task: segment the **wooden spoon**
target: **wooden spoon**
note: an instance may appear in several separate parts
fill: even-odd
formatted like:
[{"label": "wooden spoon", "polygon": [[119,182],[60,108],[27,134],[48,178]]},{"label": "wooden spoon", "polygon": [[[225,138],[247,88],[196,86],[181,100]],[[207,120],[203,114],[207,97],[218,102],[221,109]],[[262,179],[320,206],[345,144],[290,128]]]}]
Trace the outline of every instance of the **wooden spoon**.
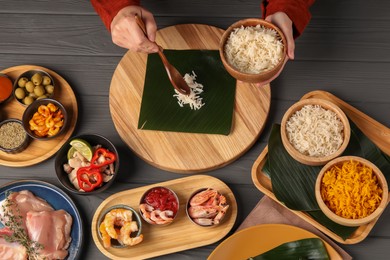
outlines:
[{"label": "wooden spoon", "polygon": [[[189,95],[191,92],[190,88],[183,78],[183,77],[180,73],[174,66],[170,64],[163,52],[163,48],[162,47],[158,45],[159,49],[158,53],[162,61],[167,72],[169,78],[173,86],[176,90],[182,94],[187,95]],[[146,27],[142,19],[137,15],[135,15],[135,19],[137,23],[144,33],[147,38],[147,36]]]}]

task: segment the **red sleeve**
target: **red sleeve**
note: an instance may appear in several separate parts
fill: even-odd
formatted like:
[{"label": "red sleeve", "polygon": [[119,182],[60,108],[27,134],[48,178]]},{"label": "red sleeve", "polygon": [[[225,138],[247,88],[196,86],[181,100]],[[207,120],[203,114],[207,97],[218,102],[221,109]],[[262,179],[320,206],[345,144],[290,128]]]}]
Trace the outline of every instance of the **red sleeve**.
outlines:
[{"label": "red sleeve", "polygon": [[310,6],[314,3],[315,0],[262,0],[262,10],[263,18],[269,15],[273,14],[277,12],[282,12],[286,13],[293,22],[294,30],[293,35],[294,33],[294,39],[301,35],[311,18],[311,15],[309,11]]},{"label": "red sleeve", "polygon": [[91,2],[96,12],[98,13],[107,29],[110,31],[110,26],[113,19],[121,9],[127,6],[132,5],[140,5],[140,0],[113,0],[115,1],[109,0],[91,0]]}]

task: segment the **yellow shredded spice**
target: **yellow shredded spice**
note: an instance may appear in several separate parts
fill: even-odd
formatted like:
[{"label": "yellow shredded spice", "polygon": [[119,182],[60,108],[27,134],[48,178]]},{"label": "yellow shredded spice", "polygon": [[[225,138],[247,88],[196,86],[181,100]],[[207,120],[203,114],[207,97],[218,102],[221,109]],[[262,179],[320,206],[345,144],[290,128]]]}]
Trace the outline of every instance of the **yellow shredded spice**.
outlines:
[{"label": "yellow shredded spice", "polygon": [[381,201],[383,191],[379,183],[376,175],[371,168],[357,161],[350,160],[342,163],[342,164],[331,167],[323,176],[321,184],[321,195],[326,205],[336,214],[341,217],[349,219],[358,219],[366,217],[376,210]]}]

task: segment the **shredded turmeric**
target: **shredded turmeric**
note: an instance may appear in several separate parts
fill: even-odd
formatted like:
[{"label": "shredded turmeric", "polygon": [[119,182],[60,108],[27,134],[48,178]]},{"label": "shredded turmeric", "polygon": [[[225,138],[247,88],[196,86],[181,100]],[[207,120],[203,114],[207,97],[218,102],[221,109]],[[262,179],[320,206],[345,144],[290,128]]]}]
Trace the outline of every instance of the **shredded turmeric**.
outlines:
[{"label": "shredded turmeric", "polygon": [[331,167],[323,176],[321,184],[321,196],[327,206],[337,215],[349,219],[358,219],[366,217],[376,210],[381,201],[383,191],[379,183],[376,175],[371,168],[357,161],[350,160],[342,163],[342,164]]}]

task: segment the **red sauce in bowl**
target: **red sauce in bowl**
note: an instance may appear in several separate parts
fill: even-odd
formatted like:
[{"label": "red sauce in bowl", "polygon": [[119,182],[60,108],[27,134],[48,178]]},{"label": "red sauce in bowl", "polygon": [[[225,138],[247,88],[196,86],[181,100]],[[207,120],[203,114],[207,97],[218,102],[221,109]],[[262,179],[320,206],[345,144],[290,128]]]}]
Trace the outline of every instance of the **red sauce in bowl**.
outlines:
[{"label": "red sauce in bowl", "polygon": [[0,74],[0,103],[6,100],[11,96],[13,88],[12,83],[12,82],[7,76],[3,75]]},{"label": "red sauce in bowl", "polygon": [[158,209],[162,211],[166,210],[170,210],[173,211],[174,215],[176,215],[178,208],[178,202],[175,195],[174,195],[172,191],[163,187],[155,187],[157,188],[152,188],[146,195],[144,199],[144,202],[150,205],[156,209]]}]

